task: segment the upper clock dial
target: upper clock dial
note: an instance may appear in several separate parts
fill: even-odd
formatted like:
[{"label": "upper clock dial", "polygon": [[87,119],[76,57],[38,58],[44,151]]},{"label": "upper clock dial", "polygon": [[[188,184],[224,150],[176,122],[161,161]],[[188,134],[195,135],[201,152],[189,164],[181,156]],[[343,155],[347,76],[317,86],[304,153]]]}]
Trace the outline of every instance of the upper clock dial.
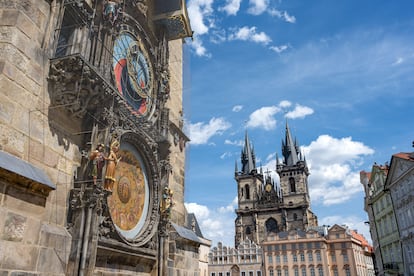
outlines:
[{"label": "upper clock dial", "polygon": [[113,59],[113,70],[116,86],[119,92],[127,102],[133,113],[140,115],[146,115],[149,111],[153,102],[153,90],[152,67],[144,46],[133,34],[127,31],[124,31],[119,35],[114,44]]}]

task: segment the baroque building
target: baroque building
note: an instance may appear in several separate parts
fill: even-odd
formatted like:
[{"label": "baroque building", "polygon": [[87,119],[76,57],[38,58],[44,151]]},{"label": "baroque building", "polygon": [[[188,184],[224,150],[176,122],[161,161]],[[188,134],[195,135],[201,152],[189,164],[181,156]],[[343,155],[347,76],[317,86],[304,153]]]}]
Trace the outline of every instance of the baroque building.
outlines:
[{"label": "baroque building", "polygon": [[184,206],[184,183],[185,145],[189,138],[183,133],[183,39],[192,35],[184,0],[26,0],[0,1],[1,27],[0,54],[0,274],[5,275],[143,275],[198,275],[200,262],[199,249],[208,242],[188,228],[187,213]]},{"label": "baroque building", "polygon": [[248,239],[258,244],[262,243],[270,233],[275,233],[299,229],[304,230],[310,227],[317,226],[317,216],[311,211],[310,204],[308,181],[309,171],[304,157],[300,154],[298,144],[292,137],[287,122],[286,127],[285,138],[282,142],[282,148],[283,160],[281,163],[276,155],[277,162],[276,169],[280,179],[280,186],[276,185],[269,175],[265,176],[256,166],[256,159],[253,148],[246,132],[245,139],[245,144],[241,154],[241,170],[239,171],[236,163],[235,178],[237,183],[238,195],[238,207],[236,211],[237,217],[235,223],[235,243],[236,247],[241,242]]},{"label": "baroque building", "polygon": [[375,267],[377,275],[399,274],[403,274],[403,260],[397,223],[390,193],[386,191],[385,187],[389,169],[389,165],[383,165],[373,164],[371,172],[360,171],[360,181],[364,188],[365,193],[364,204],[364,208],[368,215],[370,230],[375,256]]},{"label": "baroque building", "polygon": [[400,244],[398,248],[402,250],[403,266],[404,275],[414,275],[414,193],[414,153],[397,153],[392,156],[389,171],[385,185],[385,191],[390,194],[392,203],[396,217],[398,229]]}]

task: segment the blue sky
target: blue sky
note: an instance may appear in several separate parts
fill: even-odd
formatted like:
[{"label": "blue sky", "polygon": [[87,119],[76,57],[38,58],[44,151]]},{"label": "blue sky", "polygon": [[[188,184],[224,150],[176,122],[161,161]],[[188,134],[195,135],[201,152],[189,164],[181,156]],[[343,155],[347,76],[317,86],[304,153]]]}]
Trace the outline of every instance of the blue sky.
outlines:
[{"label": "blue sky", "polygon": [[414,115],[414,2],[409,0],[391,1],[322,0],[318,1],[277,0],[188,0],[187,5],[195,38],[187,40],[184,95],[185,130],[191,141],[187,146],[187,161],[185,187],[185,203],[188,210],[195,213],[204,236],[212,241],[214,246],[220,241],[229,246],[234,246],[234,224],[237,192],[234,171],[236,161],[240,164],[240,155],[246,129],[254,147],[258,165],[262,164],[264,170],[275,171],[276,153],[281,157],[281,145],[286,120],[297,139],[310,167],[309,184],[313,211],[317,214],[320,225],[345,224],[370,238],[368,227],[363,223],[368,219],[363,207],[363,188],[359,180],[360,170],[370,171],[374,162],[382,164],[390,160],[392,153],[413,151],[411,144],[414,139],[413,119]]}]

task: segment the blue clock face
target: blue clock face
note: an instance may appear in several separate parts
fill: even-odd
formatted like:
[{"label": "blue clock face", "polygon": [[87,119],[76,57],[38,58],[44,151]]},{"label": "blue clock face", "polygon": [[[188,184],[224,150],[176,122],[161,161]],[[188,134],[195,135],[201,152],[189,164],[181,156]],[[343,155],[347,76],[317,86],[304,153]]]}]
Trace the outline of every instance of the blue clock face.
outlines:
[{"label": "blue clock face", "polygon": [[125,31],[119,35],[114,44],[113,59],[113,70],[115,82],[118,92],[123,96],[131,110],[132,113],[139,115],[145,115],[150,111],[153,101],[152,68],[146,51],[143,45],[138,41],[134,35],[129,32]]}]

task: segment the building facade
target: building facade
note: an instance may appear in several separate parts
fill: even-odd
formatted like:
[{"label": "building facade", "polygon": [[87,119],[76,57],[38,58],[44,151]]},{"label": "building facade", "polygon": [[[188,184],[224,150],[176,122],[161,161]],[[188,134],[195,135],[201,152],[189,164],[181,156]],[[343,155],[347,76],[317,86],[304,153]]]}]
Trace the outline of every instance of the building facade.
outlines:
[{"label": "building facade", "polygon": [[288,232],[272,233],[262,245],[264,252],[264,275],[280,276],[297,275],[302,275],[319,276],[330,275],[334,276],[343,275],[349,276],[354,275],[359,275],[374,276],[375,274],[372,257],[372,251],[364,237],[344,226],[335,225],[327,229],[323,226],[322,231],[310,230],[306,231],[294,230]]},{"label": "building facade", "polygon": [[224,246],[220,243],[211,249],[209,255],[209,261],[208,268],[210,276],[260,276],[264,275],[262,272],[263,267],[262,250],[260,246],[249,240],[245,240],[240,244],[238,248],[228,247]]},{"label": "building facade", "polygon": [[360,182],[363,184],[365,193],[364,208],[368,215],[371,235],[374,249],[376,270],[378,275],[398,274],[402,274],[404,270],[400,240],[394,208],[392,203],[391,194],[385,190],[385,186],[389,170],[389,165],[379,165],[375,164],[372,168],[371,172],[360,171]]},{"label": "building facade", "polygon": [[391,160],[389,172],[385,186],[385,191],[390,194],[397,220],[399,239],[401,243],[397,248],[402,249],[402,253],[404,266],[403,267],[404,275],[414,275],[414,191],[414,153],[399,153],[393,155]]},{"label": "building facade", "polygon": [[286,124],[285,138],[282,144],[283,163],[280,163],[278,157],[276,170],[279,175],[280,181],[280,186],[276,185],[269,175],[266,175],[256,167],[256,160],[253,148],[246,132],[245,139],[245,144],[241,154],[241,170],[239,171],[236,163],[235,175],[235,179],[237,183],[238,195],[238,207],[236,211],[237,217],[235,223],[235,243],[236,247],[241,242],[248,239],[258,244],[265,240],[267,235],[280,232],[317,226],[317,216],[311,211],[310,204],[308,181],[309,171],[305,160],[301,157],[297,143],[293,140],[287,122]]},{"label": "building facade", "polygon": [[[235,231],[235,248],[223,247],[220,243],[210,251],[209,264],[209,276],[221,276],[240,275],[258,276],[262,275],[271,276],[331,276],[348,276],[355,275],[374,276],[373,250],[364,237],[344,226],[318,226],[317,217],[310,208],[311,203],[309,193],[308,181],[309,171],[305,158],[301,155],[296,139],[293,138],[286,122],[285,136],[282,142],[282,161],[276,156],[276,168],[281,183],[277,186],[270,176],[270,172],[263,173],[261,169],[257,168],[255,154],[246,132],[245,143],[241,153],[241,166],[239,171],[237,162],[235,168],[235,178],[238,190],[238,206],[236,210]],[[241,269],[240,264],[248,260],[248,267]],[[250,246],[251,250],[246,250],[246,245]],[[259,261],[258,252],[262,254]],[[241,255],[246,251],[248,255]]]},{"label": "building facade", "polygon": [[205,241],[181,234],[187,230],[184,202],[184,181],[185,145],[189,138],[183,133],[183,39],[192,35],[184,1],[140,0],[125,1],[121,0],[13,0],[0,2],[1,24],[0,61],[0,275],[165,275],[199,274],[199,247]]}]

